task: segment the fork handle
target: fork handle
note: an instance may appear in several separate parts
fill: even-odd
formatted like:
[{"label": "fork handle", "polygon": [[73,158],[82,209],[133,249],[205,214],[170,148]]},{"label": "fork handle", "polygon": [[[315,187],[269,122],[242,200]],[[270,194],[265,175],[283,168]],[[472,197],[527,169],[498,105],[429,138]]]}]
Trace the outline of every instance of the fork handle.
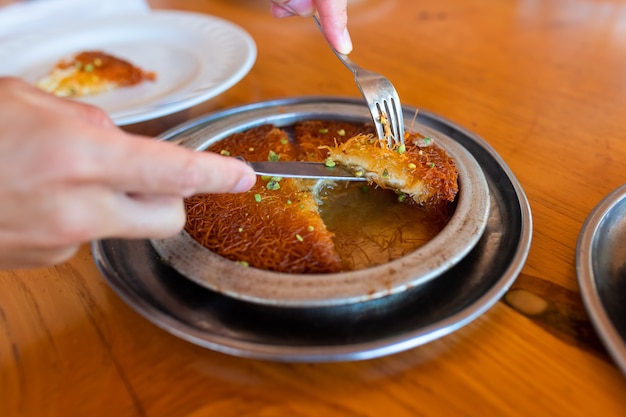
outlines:
[{"label": "fork handle", "polygon": [[[357,73],[360,68],[357,64],[352,61],[347,55],[339,52],[329,43],[330,48],[339,59],[354,75],[356,78]],[[316,11],[313,15],[313,18],[319,30],[324,33],[320,22],[318,13]]]}]

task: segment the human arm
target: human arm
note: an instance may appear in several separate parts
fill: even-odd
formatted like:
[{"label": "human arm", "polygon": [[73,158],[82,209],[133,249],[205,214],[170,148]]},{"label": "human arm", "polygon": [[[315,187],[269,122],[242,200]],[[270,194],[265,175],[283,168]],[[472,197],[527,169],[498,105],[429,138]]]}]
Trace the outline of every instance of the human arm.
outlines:
[{"label": "human arm", "polygon": [[130,238],[166,237],[175,234],[183,227],[185,220],[183,198],[197,193],[210,192],[242,192],[254,185],[255,175],[248,166],[237,160],[206,152],[196,152],[168,143],[124,132],[112,123],[105,113],[98,108],[45,93],[17,79],[0,77],[0,200],[0,269],[41,266],[62,262],[72,256],[81,244],[95,239],[111,237]]}]

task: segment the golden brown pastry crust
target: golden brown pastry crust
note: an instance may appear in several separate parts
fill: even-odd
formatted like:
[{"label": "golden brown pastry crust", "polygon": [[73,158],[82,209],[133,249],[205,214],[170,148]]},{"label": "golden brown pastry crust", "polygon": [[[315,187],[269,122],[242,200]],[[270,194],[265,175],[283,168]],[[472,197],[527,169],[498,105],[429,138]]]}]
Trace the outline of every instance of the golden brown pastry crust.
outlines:
[{"label": "golden brown pastry crust", "polygon": [[147,80],[153,81],[157,78],[155,73],[145,71],[127,61],[115,56],[99,51],[85,51],[79,53],[69,60],[62,60],[45,76],[38,80],[37,87],[61,97],[78,97],[97,94],[123,87],[133,86]]},{"label": "golden brown pastry crust", "polygon": [[[249,192],[238,194],[203,194],[186,199],[187,221],[185,229],[194,239],[212,251],[231,260],[256,268],[289,273],[319,273],[338,272],[342,270],[342,261],[333,243],[334,232],[329,231],[320,216],[318,202],[312,190],[314,182],[294,179],[260,178]],[[436,208],[453,201],[458,190],[454,161],[446,155],[445,151],[420,135],[407,134],[407,146],[403,153],[382,149],[375,139],[372,143],[373,126],[356,123],[314,120],[296,123],[291,138],[286,130],[269,125],[260,126],[230,136],[206,149],[224,155],[241,156],[250,161],[285,160],[323,161],[330,157],[359,154],[362,162],[377,170],[386,169],[377,162],[384,159],[389,174],[403,177],[410,189],[419,191],[405,202]],[[394,188],[392,183],[380,181],[380,186]]]},{"label": "golden brown pastry crust", "polygon": [[360,134],[337,146],[328,148],[329,158],[341,164],[366,177],[383,188],[390,188],[407,195],[419,204],[436,203],[440,201],[454,201],[458,190],[458,173],[453,160],[448,156],[443,148],[435,145],[432,139],[407,135],[405,145],[390,149],[386,147],[386,140],[382,142],[370,135]]}]

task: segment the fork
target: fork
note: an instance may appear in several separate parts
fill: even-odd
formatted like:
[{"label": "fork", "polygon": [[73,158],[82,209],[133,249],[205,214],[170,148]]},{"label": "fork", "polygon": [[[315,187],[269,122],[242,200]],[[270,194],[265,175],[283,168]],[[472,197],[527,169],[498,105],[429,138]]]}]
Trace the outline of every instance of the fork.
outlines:
[{"label": "fork", "polygon": [[[332,50],[340,60],[354,75],[355,81],[368,106],[374,122],[379,139],[383,140],[387,140],[387,145],[391,149],[396,145],[404,144],[404,126],[402,109],[399,97],[392,83],[385,77],[373,71],[362,68],[352,61],[348,56],[337,51],[333,46],[329,44]],[[316,24],[321,31],[322,29],[318,15],[314,13],[313,17]]]}]

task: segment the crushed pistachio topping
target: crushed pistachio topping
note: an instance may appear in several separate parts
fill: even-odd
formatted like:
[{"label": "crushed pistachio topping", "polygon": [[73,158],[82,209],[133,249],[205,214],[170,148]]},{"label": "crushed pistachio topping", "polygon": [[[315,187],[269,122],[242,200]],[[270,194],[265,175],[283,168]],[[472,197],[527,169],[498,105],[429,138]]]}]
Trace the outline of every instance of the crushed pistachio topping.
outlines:
[{"label": "crushed pistachio topping", "polygon": [[90,63],[86,65],[85,66],[84,71],[87,72],[92,72],[94,69],[94,65]]},{"label": "crushed pistachio topping", "polygon": [[328,158],[324,163],[326,167],[327,167],[331,168],[336,166],[336,162],[329,158]]},{"label": "crushed pistachio topping", "polygon": [[433,139],[429,137],[425,137],[417,141],[416,144],[419,146],[429,146],[433,141]]},{"label": "crushed pistachio topping", "polygon": [[415,169],[417,167],[415,163],[409,163],[408,166],[411,169]]},{"label": "crushed pistachio topping", "polygon": [[102,65],[102,60],[99,58],[95,58],[94,61],[94,65],[98,67]]},{"label": "crushed pistachio topping", "polygon": [[235,263],[243,267],[249,267],[249,263],[246,261],[236,261]]},{"label": "crushed pistachio topping", "polygon": [[429,165],[431,169],[434,168],[435,168],[435,163],[433,162],[432,161]]},{"label": "crushed pistachio topping", "polygon": [[241,227],[240,228],[239,226],[238,231],[240,234],[243,230],[243,228]]},{"label": "crushed pistachio topping", "polygon": [[399,195],[398,193],[398,200],[399,202],[403,202],[406,198],[408,196],[404,193],[400,193]]},{"label": "crushed pistachio topping", "polygon": [[220,153],[221,155],[226,156],[230,156],[230,152],[227,150],[221,150]]},{"label": "crushed pistachio topping", "polygon": [[388,178],[389,177],[389,173],[387,169],[385,169],[382,174],[382,175],[384,178]]},{"label": "crushed pistachio topping", "polygon": [[299,234],[296,234],[296,239],[301,242],[303,242],[304,238]]},{"label": "crushed pistachio topping", "polygon": [[307,231],[309,232],[313,232],[314,231],[314,227],[310,225],[307,227]]},{"label": "crushed pistachio topping", "polygon": [[270,161],[274,162],[279,161],[280,157],[276,152],[270,150],[270,151],[268,155],[268,161]]},{"label": "crushed pistachio topping", "polygon": [[286,145],[288,142],[289,141],[285,138],[281,138],[280,143],[284,145]]},{"label": "crushed pistachio topping", "polygon": [[269,190],[278,190],[280,189],[280,185],[277,181],[271,180],[267,183],[266,188]]},{"label": "crushed pistachio topping", "polygon": [[254,198],[256,202],[261,202],[262,200],[262,198],[260,194],[256,194],[255,193]]},{"label": "crushed pistachio topping", "polygon": [[364,173],[362,170],[358,170],[354,172],[354,175],[357,177],[362,177]]},{"label": "crushed pistachio topping", "polygon": [[343,129],[339,129],[338,131],[337,129],[337,134],[340,136],[344,136],[346,135],[346,131]]},{"label": "crushed pistachio topping", "polygon": [[326,128],[322,128],[317,131],[321,134],[325,134],[328,133],[328,129]]},{"label": "crushed pistachio topping", "polygon": [[397,152],[400,154],[404,154],[406,152],[406,148],[405,144],[400,144],[397,149]]}]

